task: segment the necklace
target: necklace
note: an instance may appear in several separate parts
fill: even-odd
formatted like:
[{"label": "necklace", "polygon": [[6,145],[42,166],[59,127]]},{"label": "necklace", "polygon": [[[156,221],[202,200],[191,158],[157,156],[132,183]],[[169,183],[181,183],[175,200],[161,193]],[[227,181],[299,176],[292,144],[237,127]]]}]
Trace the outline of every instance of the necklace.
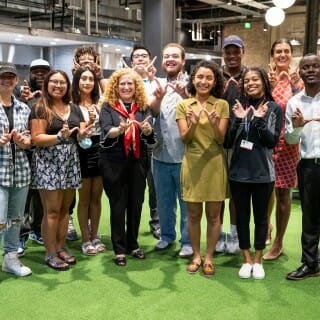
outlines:
[{"label": "necklace", "polygon": [[70,108],[69,104],[67,105],[63,105],[62,107],[58,108],[55,106],[53,108],[53,112],[64,121],[65,121],[69,118],[70,112]]}]

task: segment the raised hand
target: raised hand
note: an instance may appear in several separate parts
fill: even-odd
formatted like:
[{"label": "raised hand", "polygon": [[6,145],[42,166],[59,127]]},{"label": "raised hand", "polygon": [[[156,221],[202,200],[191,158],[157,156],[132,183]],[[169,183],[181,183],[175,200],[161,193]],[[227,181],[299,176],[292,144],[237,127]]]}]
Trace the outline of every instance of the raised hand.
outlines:
[{"label": "raised hand", "polygon": [[205,109],[203,110],[206,112],[208,119],[210,123],[215,125],[219,125],[220,119],[220,118],[216,111],[216,104],[214,104],[213,108],[214,109],[210,112]]},{"label": "raised hand", "polygon": [[256,109],[253,107],[252,106],[250,107],[253,112],[253,116],[256,117],[262,118],[263,117],[267,114],[268,108],[268,102],[266,102],[266,103],[262,105],[262,106],[257,109]]},{"label": "raised hand", "polygon": [[9,133],[9,129],[5,127],[3,131],[3,133],[0,137],[0,145],[2,146],[8,143],[11,139],[11,133]]},{"label": "raised hand", "polygon": [[231,83],[235,83],[237,87],[238,85],[239,87],[239,83],[234,77],[230,77],[224,85],[224,93],[226,92],[231,84]]},{"label": "raised hand", "polygon": [[142,133],[147,136],[151,134],[152,132],[152,127],[149,122],[149,120],[153,117],[150,115],[148,116],[140,123],[139,122],[139,126],[140,128]]},{"label": "raised hand", "polygon": [[130,122],[123,121],[125,120],[120,116],[119,115],[120,123],[118,127],[119,131],[119,135],[123,134],[129,127],[131,125]]},{"label": "raised hand", "polygon": [[311,120],[305,120],[303,115],[300,109],[298,108],[297,107],[292,116],[292,120],[293,128],[302,127],[307,123],[313,120],[309,119]]},{"label": "raised hand", "polygon": [[195,125],[198,124],[200,116],[201,111],[201,109],[199,113],[195,112],[190,106],[188,106],[186,116],[187,114],[187,117],[191,123]]},{"label": "raised hand", "polygon": [[93,104],[88,108],[89,119],[88,124],[93,124],[96,118],[96,114],[95,109],[96,111],[96,106],[97,105]]},{"label": "raised hand", "polygon": [[248,113],[250,110],[250,108],[248,108],[245,110],[239,100],[236,99],[236,102],[232,110],[236,118],[242,119],[246,118]]},{"label": "raised hand", "polygon": [[298,84],[300,80],[299,71],[299,66],[297,66],[293,72],[289,73],[289,78],[291,86],[295,88]]},{"label": "raised hand", "polygon": [[158,98],[160,101],[167,92],[167,89],[169,84],[168,83],[163,86],[161,84],[159,80],[155,76],[154,80],[156,84],[156,88],[154,90],[153,94],[157,100]]},{"label": "raised hand", "polygon": [[271,87],[275,87],[275,85],[276,85],[278,81],[275,69],[273,68],[271,64],[268,64],[268,75],[269,81],[271,85]]},{"label": "raised hand", "polygon": [[146,73],[147,71],[149,81],[151,82],[155,79],[155,75],[157,71],[157,70],[154,66],[154,62],[156,61],[157,57],[156,55],[148,65],[146,68]]}]

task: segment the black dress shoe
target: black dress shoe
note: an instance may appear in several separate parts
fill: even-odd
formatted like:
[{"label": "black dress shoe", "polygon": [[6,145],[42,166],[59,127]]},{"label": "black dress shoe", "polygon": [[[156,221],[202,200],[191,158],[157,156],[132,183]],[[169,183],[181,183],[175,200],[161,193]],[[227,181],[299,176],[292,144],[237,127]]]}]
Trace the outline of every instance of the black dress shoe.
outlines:
[{"label": "black dress shoe", "polygon": [[297,269],[287,274],[287,275],[286,279],[291,280],[302,280],[309,277],[315,277],[320,275],[319,270],[319,266],[316,266],[312,268],[305,264],[303,264]]}]

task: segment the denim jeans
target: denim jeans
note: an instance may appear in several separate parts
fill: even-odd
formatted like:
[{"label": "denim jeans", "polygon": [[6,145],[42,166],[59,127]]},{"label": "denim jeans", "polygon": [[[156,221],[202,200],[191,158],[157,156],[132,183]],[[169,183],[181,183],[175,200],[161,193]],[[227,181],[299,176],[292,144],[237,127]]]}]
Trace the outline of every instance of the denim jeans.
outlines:
[{"label": "denim jeans", "polygon": [[4,224],[5,228],[1,228],[2,241],[3,249],[4,253],[17,251],[19,246],[19,237],[20,229],[23,218],[28,191],[29,187],[27,186],[21,188],[11,187],[6,187],[0,186],[0,224]]},{"label": "denim jeans", "polygon": [[175,228],[176,222],[177,200],[179,200],[180,212],[180,227],[181,237],[180,241],[182,245],[190,244],[187,228],[187,212],[186,203],[181,199],[180,178],[181,163],[166,163],[153,159],[153,173],[156,191],[157,203],[157,207],[160,221],[161,239],[171,243],[176,239],[176,232]]}]

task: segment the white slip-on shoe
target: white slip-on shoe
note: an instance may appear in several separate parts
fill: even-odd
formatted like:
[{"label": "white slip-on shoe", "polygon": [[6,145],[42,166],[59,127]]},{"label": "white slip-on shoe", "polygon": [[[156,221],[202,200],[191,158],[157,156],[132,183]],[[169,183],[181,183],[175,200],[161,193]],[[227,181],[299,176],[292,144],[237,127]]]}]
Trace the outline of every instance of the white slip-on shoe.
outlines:
[{"label": "white slip-on shoe", "polygon": [[253,266],[249,263],[243,263],[238,273],[239,277],[243,279],[247,279],[251,277],[251,274]]},{"label": "white slip-on shoe", "polygon": [[262,264],[256,263],[254,263],[252,267],[252,277],[257,280],[260,280],[265,278],[265,272],[263,267]]}]

